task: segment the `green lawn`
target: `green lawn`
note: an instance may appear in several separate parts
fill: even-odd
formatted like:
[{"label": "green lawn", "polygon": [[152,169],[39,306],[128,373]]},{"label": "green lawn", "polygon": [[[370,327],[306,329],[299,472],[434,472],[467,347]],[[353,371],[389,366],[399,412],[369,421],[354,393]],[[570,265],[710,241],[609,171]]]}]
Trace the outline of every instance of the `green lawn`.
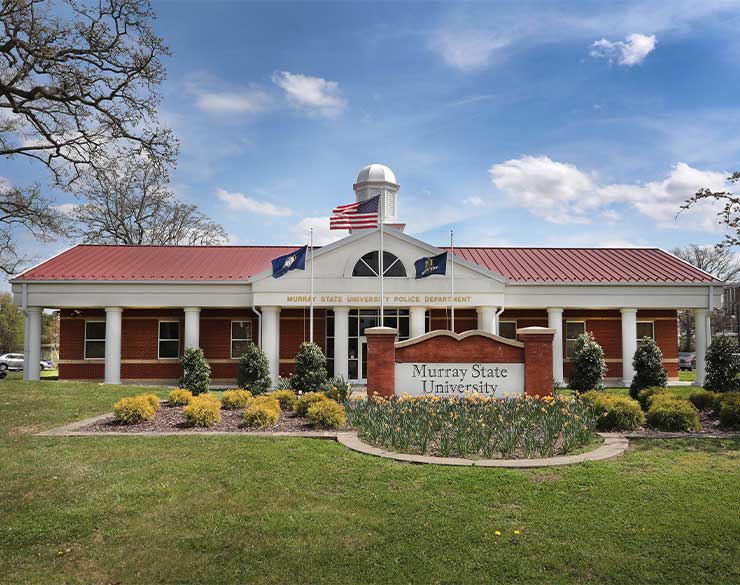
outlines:
[{"label": "green lawn", "polygon": [[640,441],[620,459],[565,468],[534,470],[498,470],[409,465],[357,454],[329,441],[240,437],[33,437],[31,433],[108,410],[114,400],[135,389],[63,382],[0,380],[0,584],[114,583],[128,584],[297,583],[608,583],[739,583],[740,575],[740,443],[736,441]]}]

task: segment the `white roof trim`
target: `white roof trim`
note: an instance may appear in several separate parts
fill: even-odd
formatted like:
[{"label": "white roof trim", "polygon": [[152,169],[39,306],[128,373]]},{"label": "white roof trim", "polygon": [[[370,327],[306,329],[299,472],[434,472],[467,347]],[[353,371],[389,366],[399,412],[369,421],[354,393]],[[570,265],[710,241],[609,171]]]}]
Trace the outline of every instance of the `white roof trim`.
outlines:
[{"label": "white roof trim", "polygon": [[438,337],[449,337],[459,342],[469,337],[477,336],[484,337],[503,344],[518,348],[524,348],[524,343],[506,338],[481,330],[469,330],[459,334],[451,331],[443,330],[437,330],[406,340],[394,343],[397,349],[407,347]]}]

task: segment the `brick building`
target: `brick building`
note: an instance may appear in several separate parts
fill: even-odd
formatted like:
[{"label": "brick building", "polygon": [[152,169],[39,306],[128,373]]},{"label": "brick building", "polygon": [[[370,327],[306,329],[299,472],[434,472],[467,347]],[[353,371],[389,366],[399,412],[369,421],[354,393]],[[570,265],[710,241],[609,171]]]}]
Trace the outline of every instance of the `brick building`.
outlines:
[{"label": "brick building", "polygon": [[[26,314],[26,378],[38,378],[41,311],[45,308],[61,309],[59,378],[104,380],[109,383],[125,381],[175,382],[181,374],[180,358],[185,347],[200,346],[211,365],[214,381],[229,383],[236,378],[239,356],[248,339],[259,343],[267,354],[273,378],[291,373],[297,348],[310,334],[309,304],[310,270],[292,270],[279,279],[272,278],[270,260],[299,246],[232,246],[210,247],[88,246],[80,244],[20,274],[12,280],[13,293]],[[582,332],[590,330],[605,350],[609,381],[629,384],[633,374],[631,361],[640,337],[653,337],[662,350],[669,377],[677,377],[678,359],[677,309],[692,309],[696,318],[697,378],[702,383],[711,309],[721,305],[722,282],[658,248],[549,248],[463,247],[448,256],[448,266],[455,262],[455,332],[479,329],[514,340],[518,328],[540,325],[554,328],[553,377],[558,383],[567,380],[573,341]],[[367,363],[365,329],[379,325],[396,327],[401,341],[434,330],[451,328],[450,275],[415,279],[414,262],[421,257],[438,254],[443,250],[405,234],[396,216],[397,182],[392,172],[380,164],[362,170],[354,187],[358,201],[380,192],[384,199],[384,281],[385,315],[379,318],[379,229],[366,229],[314,251],[314,340],[325,350],[331,371],[362,385],[366,378]]]}]

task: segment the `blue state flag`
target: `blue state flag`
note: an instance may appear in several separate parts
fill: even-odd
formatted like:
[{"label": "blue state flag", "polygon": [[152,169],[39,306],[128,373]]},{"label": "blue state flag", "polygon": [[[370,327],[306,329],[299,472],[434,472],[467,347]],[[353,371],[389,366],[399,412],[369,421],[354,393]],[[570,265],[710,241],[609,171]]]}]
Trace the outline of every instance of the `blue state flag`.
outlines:
[{"label": "blue state flag", "polygon": [[304,246],[289,254],[281,256],[272,260],[272,274],[273,278],[279,278],[288,272],[288,271],[297,269],[304,270],[308,246]]},{"label": "blue state flag", "polygon": [[436,256],[428,257],[423,257],[415,261],[416,277],[417,279],[437,274],[442,275],[446,275],[447,257],[447,252],[444,252]]}]

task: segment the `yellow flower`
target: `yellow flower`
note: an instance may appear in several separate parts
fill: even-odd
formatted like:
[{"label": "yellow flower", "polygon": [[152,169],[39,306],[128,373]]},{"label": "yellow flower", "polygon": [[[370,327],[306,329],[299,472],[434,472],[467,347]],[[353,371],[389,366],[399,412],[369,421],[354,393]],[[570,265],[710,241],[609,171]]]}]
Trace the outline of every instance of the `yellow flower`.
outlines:
[{"label": "yellow flower", "polygon": [[519,535],[520,533],[520,531],[518,530],[514,530],[514,532],[512,532],[516,535]]},{"label": "yellow flower", "polygon": [[502,535],[501,531],[497,531],[499,530],[495,531],[495,535],[497,536],[501,536]]}]

